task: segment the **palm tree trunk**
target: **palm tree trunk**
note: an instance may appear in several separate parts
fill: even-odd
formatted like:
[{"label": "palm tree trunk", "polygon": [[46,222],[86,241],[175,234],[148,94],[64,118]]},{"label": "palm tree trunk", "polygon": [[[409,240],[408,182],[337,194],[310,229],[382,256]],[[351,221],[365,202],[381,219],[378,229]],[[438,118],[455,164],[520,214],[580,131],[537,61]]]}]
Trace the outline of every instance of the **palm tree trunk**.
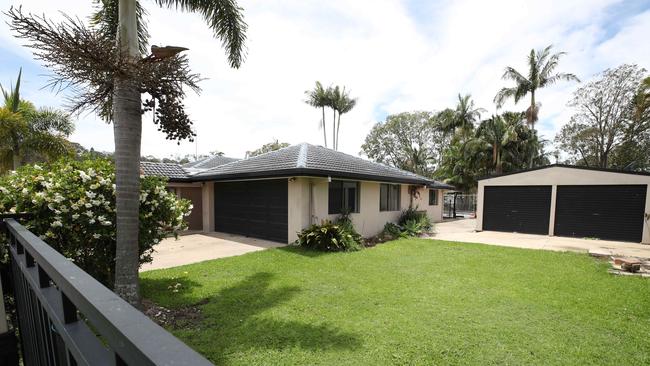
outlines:
[{"label": "palm tree trunk", "polygon": [[325,108],[323,105],[322,110],[322,124],[324,140],[324,147],[328,148],[327,147],[327,136],[326,132],[325,113]]},{"label": "palm tree trunk", "polygon": [[[115,147],[116,187],[116,225],[115,292],[131,304],[139,307],[139,279],[138,275],[139,261],[138,245],[139,225],[139,197],[140,187],[139,169],[141,137],[141,101],[140,94],[132,80],[124,79],[116,79],[113,100],[114,137]],[[119,24],[117,38],[122,52],[126,53],[135,60],[139,58],[136,16],[136,0],[119,0]]]},{"label": "palm tree trunk", "polygon": [[333,129],[332,134],[333,132],[332,139],[332,147],[335,151],[336,149],[337,144],[336,139],[336,109],[333,108]]},{"label": "palm tree trunk", "polygon": [[340,122],[341,114],[339,111],[337,124],[336,131],[336,145],[335,149],[338,150],[339,142],[339,138]]},{"label": "palm tree trunk", "polygon": [[13,147],[12,155],[12,159],[13,169],[14,171],[18,169],[22,164],[22,162],[20,156],[20,147],[16,145],[16,146]]},{"label": "palm tree trunk", "polygon": [[535,124],[534,116],[536,105],[535,95],[535,91],[533,89],[531,92],[531,104],[530,109],[531,107],[531,112],[529,115],[528,122],[533,132],[535,129],[534,123]]}]

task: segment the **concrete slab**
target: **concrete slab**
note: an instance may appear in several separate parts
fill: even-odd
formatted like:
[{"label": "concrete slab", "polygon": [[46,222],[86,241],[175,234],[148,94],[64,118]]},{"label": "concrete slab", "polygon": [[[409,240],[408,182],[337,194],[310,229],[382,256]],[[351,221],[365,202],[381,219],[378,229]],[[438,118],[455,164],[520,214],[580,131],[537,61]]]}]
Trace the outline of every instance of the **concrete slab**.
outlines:
[{"label": "concrete slab", "polygon": [[214,259],[229,257],[266,249],[284,246],[287,244],[223,233],[216,233],[188,232],[180,236],[178,240],[174,238],[169,238],[165,239],[155,247],[156,251],[153,255],[153,262],[143,265],[140,269],[141,272],[150,270],[167,268],[204,261]]},{"label": "concrete slab", "polygon": [[494,245],[523,248],[559,251],[571,251],[588,253],[590,250],[611,255],[644,258],[650,258],[650,246],[638,243],[560,237],[528,234],[485,231],[475,232],[476,219],[463,219],[446,221],[436,224],[436,234],[432,236],[433,239]]}]

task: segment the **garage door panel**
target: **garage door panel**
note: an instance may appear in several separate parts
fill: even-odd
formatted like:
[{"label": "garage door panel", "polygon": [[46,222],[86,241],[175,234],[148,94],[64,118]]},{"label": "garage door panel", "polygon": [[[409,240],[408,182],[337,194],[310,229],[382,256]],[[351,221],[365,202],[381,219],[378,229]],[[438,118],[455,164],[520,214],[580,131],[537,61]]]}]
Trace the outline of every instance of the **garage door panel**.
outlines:
[{"label": "garage door panel", "polygon": [[484,186],[483,229],[487,230],[539,234],[548,234],[551,198],[551,186]]},{"label": "garage door panel", "polygon": [[555,224],[555,235],[559,236],[582,237],[590,237],[608,240],[614,240],[640,242],[642,238],[643,222],[643,214],[645,206],[647,185],[566,185],[557,187],[557,194]]},{"label": "garage door panel", "polygon": [[215,185],[215,230],[287,243],[288,239],[288,183],[286,179],[275,180],[217,183]]}]

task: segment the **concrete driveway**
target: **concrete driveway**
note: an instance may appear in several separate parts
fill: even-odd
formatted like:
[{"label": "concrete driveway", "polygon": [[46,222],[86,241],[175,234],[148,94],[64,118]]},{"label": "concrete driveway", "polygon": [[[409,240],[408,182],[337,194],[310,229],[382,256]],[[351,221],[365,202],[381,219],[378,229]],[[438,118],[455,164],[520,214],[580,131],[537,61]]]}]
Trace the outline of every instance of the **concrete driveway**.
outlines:
[{"label": "concrete driveway", "polygon": [[650,245],[625,242],[560,237],[541,235],[487,231],[475,232],[476,219],[461,219],[437,223],[435,227],[436,233],[432,238],[443,240],[486,244],[513,247],[559,251],[592,252],[604,255],[627,256],[643,258],[650,258]]},{"label": "concrete driveway", "polygon": [[153,254],[153,262],[143,265],[140,269],[141,272],[150,270],[174,267],[208,260],[229,257],[266,249],[284,246],[285,244],[230,234],[214,232],[214,233],[189,232],[179,236],[178,241],[174,237],[165,239],[155,247],[156,251]]}]

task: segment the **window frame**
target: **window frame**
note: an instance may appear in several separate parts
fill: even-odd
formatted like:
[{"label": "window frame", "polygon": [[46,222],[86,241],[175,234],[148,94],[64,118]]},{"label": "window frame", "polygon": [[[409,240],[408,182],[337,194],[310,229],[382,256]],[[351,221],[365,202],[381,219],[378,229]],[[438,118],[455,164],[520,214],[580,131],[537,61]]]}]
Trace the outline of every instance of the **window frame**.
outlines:
[{"label": "window frame", "polygon": [[[360,213],[360,181],[340,180],[331,180],[328,184],[328,214],[333,215],[340,214],[345,209],[349,209],[348,199],[349,197],[346,193],[351,188],[351,185],[354,185],[355,191],[355,209],[348,212],[353,213]],[[333,201],[332,192],[333,186],[339,185],[333,188],[340,190],[340,200],[338,213],[332,206],[332,199]]]},{"label": "window frame", "polygon": [[[438,206],[439,204],[439,200],[438,198],[439,194],[439,190],[437,189],[429,189],[429,206]],[[432,202],[432,198],[434,198],[433,200],[433,204]]]},{"label": "window frame", "polygon": [[[379,212],[391,212],[400,211],[401,207],[401,184],[380,183],[379,206]],[[382,200],[384,196],[382,192],[383,189],[385,189],[386,195],[385,194],[386,200],[385,205],[382,205]]]}]

